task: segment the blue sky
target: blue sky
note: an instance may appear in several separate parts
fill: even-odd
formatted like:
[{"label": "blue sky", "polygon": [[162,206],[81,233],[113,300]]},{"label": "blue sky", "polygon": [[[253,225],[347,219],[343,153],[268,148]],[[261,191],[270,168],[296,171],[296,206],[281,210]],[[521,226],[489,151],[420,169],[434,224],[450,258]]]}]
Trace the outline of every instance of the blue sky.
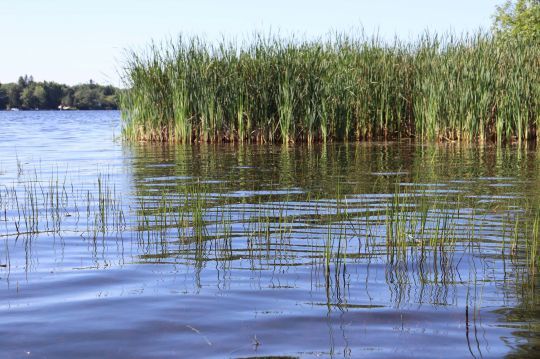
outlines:
[{"label": "blue sky", "polygon": [[392,38],[396,35],[403,39],[413,39],[426,30],[440,32],[452,31],[457,32],[474,31],[480,28],[489,29],[495,6],[502,2],[491,0],[335,0],[328,1],[310,0],[273,0],[269,1],[243,0],[53,0],[0,0],[0,82],[13,82],[22,74],[32,74],[37,81],[47,80],[71,84],[86,82],[90,79],[103,83],[119,85],[118,69],[121,65],[125,48],[143,48],[151,39],[162,40],[182,33],[190,35],[204,35],[210,42],[222,37],[244,39],[255,31],[278,32],[282,35],[293,33],[302,37],[317,37],[332,31],[349,31],[363,27],[368,34],[377,32],[385,38]]}]

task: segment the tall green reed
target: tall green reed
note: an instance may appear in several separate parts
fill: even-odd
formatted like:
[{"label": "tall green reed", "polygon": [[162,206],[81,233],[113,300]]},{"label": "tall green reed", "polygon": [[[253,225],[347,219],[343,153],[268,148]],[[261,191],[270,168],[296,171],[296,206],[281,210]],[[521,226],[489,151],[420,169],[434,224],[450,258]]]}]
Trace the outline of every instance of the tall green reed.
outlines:
[{"label": "tall green reed", "polygon": [[424,140],[496,141],[521,141],[536,138],[540,115],[540,45],[523,41],[501,42],[489,35],[479,34],[458,36],[425,35],[413,43],[388,43],[375,38],[356,37],[339,34],[325,40],[301,41],[259,36],[243,47],[233,42],[211,44],[196,38],[188,40],[182,38],[160,45],[152,44],[146,53],[130,52],[124,72],[127,89],[121,96],[124,137],[130,140],[185,142],[295,142],[342,141],[414,137]]}]

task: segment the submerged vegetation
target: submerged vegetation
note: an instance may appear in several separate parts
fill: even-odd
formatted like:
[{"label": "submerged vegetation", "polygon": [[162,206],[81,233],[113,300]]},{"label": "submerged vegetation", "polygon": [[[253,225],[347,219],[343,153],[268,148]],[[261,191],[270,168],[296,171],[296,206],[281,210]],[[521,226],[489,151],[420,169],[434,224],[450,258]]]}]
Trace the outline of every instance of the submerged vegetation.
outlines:
[{"label": "submerged vegetation", "polygon": [[[119,161],[82,164],[80,169],[69,163],[40,162],[24,152],[0,164],[0,271],[9,296],[36,296],[29,288],[33,282],[42,288],[52,286],[47,279],[52,277],[78,285],[76,291],[102,293],[110,280],[123,297],[128,290],[133,290],[128,299],[139,298],[140,288],[155,288],[144,303],[153,306],[157,299],[172,300],[171,313],[176,311],[185,296],[201,304],[202,310],[220,313],[228,309],[199,300],[214,292],[219,302],[233,291],[238,291],[225,318],[232,318],[248,300],[270,299],[271,304],[257,306],[273,321],[285,320],[285,310],[296,310],[323,317],[346,318],[345,323],[355,316],[366,315],[366,328],[373,327],[374,319],[392,312],[386,331],[402,335],[410,328],[429,328],[430,323],[443,323],[443,327],[454,328],[458,351],[484,352],[484,346],[475,349],[476,337],[503,353],[521,346],[525,352],[534,350],[538,303],[540,231],[538,156],[536,145],[524,142],[523,146],[471,146],[459,143],[430,145],[333,144],[306,146],[215,145],[117,144],[114,149],[125,151]],[[214,344],[224,340],[195,320],[186,323],[197,323]],[[62,287],[47,289],[55,297],[73,291]],[[85,140],[100,151],[104,148],[91,136]],[[289,297],[273,314],[273,302]],[[501,330],[516,344],[501,340]],[[269,336],[255,332],[268,346]],[[491,325],[507,326],[492,333]],[[317,331],[319,323],[309,323]],[[324,320],[322,332],[328,336]]]},{"label": "submerged vegetation", "polygon": [[293,142],[346,141],[411,137],[423,140],[503,141],[536,139],[540,120],[540,45],[525,38],[502,41],[486,33],[469,36],[424,36],[414,43],[395,42],[390,44],[374,39],[357,38],[338,35],[327,41],[299,41],[260,37],[244,46],[226,42],[214,46],[199,39],[172,41],[162,46],[154,45],[144,54],[131,53],[126,66],[125,79],[128,90],[120,97],[125,137],[130,140],[185,142]]},{"label": "submerged vegetation", "polygon": [[[67,175],[54,172],[46,179],[34,169],[28,176],[22,169],[19,175],[20,184],[0,188],[1,239],[15,238],[31,242],[39,240],[39,236],[79,236],[97,246],[96,241],[122,241],[130,239],[145,250],[144,255],[159,258],[177,251],[198,266],[207,261],[225,262],[239,260],[239,253],[246,252],[250,261],[288,262],[293,254],[303,263],[319,268],[326,290],[339,290],[348,264],[381,259],[386,265],[386,274],[389,285],[398,285],[400,293],[413,283],[444,287],[455,281],[461,270],[486,259],[502,260],[505,269],[509,266],[526,290],[534,292],[540,263],[540,210],[533,200],[515,198],[506,204],[500,203],[494,209],[485,206],[480,198],[465,196],[459,191],[435,191],[428,186],[393,181],[377,184],[383,192],[374,194],[341,194],[338,181],[336,193],[327,198],[317,193],[306,193],[297,190],[263,191],[249,200],[237,192],[230,192],[226,186],[186,176],[186,182],[164,187],[158,192],[151,186],[165,183],[139,183],[130,199],[118,191],[109,174],[98,174],[92,183],[74,184]],[[297,244],[304,248],[302,253],[293,253]],[[331,303],[344,298],[327,298]],[[154,246],[156,252],[152,254],[146,251]],[[4,260],[9,267],[9,252]],[[482,275],[475,270],[469,275]]]}]

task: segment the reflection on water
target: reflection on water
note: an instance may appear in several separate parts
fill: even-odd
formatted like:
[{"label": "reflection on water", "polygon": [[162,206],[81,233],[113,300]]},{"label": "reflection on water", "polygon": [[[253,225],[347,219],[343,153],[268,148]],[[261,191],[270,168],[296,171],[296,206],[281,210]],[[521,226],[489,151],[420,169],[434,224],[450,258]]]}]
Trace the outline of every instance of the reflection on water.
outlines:
[{"label": "reflection on water", "polygon": [[233,357],[280,355],[309,357],[408,356],[441,356],[441,352],[454,357],[531,356],[539,349],[538,257],[540,213],[540,160],[536,148],[445,145],[417,145],[409,143],[339,144],[294,147],[213,145],[178,146],[145,144],[129,145],[115,139],[117,112],[31,113],[0,113],[5,130],[0,136],[0,242],[0,309],[4,323],[0,324],[0,344],[9,356],[70,356],[83,355],[176,357],[180,356]]}]

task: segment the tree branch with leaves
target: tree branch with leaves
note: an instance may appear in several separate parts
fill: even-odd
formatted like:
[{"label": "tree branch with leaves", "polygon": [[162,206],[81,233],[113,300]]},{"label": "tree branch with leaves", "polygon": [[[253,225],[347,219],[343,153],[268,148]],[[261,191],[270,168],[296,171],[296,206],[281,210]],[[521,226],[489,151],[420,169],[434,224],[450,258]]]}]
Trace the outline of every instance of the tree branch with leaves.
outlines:
[{"label": "tree branch with leaves", "polygon": [[519,0],[515,1],[509,0],[502,5],[498,6],[495,14],[493,28],[495,34],[503,39],[516,38],[521,38],[529,40],[540,41],[540,0]]}]

